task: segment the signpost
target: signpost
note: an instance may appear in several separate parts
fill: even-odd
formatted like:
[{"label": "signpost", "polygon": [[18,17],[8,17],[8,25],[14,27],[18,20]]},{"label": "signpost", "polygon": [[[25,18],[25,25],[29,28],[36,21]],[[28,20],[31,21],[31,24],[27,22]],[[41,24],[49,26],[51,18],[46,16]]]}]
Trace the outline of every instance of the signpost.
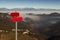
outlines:
[{"label": "signpost", "polygon": [[15,29],[16,33],[16,37],[15,35],[16,40],[17,40],[18,36],[17,38],[17,21],[16,24],[16,31]]},{"label": "signpost", "polygon": [[16,40],[17,40],[17,28],[18,30],[17,26],[17,22],[22,21],[23,21],[23,17],[19,17],[19,12],[11,12],[10,16],[11,14],[12,18],[12,20],[11,18],[12,22],[15,22],[15,27],[16,29],[15,32],[16,30],[15,35]]}]

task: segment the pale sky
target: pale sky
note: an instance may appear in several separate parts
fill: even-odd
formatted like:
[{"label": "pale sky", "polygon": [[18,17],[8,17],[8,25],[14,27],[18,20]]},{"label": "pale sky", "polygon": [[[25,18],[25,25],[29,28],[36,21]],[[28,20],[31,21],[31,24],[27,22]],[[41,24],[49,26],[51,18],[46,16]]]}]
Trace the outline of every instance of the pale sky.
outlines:
[{"label": "pale sky", "polygon": [[56,9],[60,9],[60,0],[0,0],[0,8],[7,8],[11,9],[12,8],[43,8]]}]

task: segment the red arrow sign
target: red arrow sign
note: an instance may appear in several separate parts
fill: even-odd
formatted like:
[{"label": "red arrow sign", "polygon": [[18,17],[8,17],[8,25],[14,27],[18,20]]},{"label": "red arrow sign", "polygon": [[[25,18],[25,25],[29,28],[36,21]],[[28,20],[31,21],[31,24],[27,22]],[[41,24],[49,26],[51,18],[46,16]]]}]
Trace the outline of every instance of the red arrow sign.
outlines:
[{"label": "red arrow sign", "polygon": [[11,22],[16,22],[23,21],[23,18],[21,17],[18,17],[10,19],[13,21]]},{"label": "red arrow sign", "polygon": [[12,19],[12,23],[13,22],[23,21],[23,17],[19,17],[19,12],[11,12],[11,14],[10,14],[12,17],[11,21]]},{"label": "red arrow sign", "polygon": [[10,16],[11,15],[13,17],[18,17],[19,16],[19,12],[11,12]]}]

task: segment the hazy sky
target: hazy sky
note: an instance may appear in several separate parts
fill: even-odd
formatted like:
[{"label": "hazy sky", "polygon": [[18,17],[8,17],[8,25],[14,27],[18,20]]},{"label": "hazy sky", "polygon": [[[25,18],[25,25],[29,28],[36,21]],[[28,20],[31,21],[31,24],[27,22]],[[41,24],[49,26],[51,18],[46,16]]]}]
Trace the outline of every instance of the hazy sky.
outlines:
[{"label": "hazy sky", "polygon": [[49,8],[54,9],[60,9],[60,0],[0,0],[0,8],[48,8],[51,9]]}]

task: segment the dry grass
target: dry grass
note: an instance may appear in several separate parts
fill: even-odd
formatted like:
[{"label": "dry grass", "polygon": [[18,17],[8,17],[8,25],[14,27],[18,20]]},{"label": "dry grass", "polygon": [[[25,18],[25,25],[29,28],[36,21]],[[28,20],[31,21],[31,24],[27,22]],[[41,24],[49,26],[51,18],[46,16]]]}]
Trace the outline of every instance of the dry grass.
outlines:
[{"label": "dry grass", "polygon": [[[0,33],[0,40],[15,40],[15,33],[14,32],[11,32],[7,33]],[[24,35],[20,33],[18,33],[18,40],[39,40],[37,38],[33,38],[28,35]]]}]

